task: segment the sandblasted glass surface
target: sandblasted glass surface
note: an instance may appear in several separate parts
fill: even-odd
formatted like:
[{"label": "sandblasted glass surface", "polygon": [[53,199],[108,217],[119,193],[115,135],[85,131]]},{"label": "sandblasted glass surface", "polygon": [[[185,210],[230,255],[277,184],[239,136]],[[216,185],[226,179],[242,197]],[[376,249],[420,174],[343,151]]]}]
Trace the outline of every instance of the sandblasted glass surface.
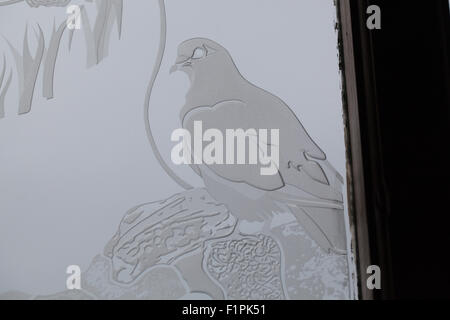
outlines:
[{"label": "sandblasted glass surface", "polygon": [[0,0],[0,187],[0,299],[354,299],[354,269],[350,243],[346,187],[346,164],[334,1],[215,0],[164,1],[80,0]]}]

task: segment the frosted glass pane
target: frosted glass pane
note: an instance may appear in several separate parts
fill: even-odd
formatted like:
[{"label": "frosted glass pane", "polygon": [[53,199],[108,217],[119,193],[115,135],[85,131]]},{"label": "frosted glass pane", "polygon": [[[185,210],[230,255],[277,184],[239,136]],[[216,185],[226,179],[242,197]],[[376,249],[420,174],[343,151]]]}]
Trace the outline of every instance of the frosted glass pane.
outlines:
[{"label": "frosted glass pane", "polygon": [[354,299],[353,269],[349,248],[344,134],[334,6],[333,1],[215,0],[166,1],[136,1],[104,0],[92,1],[46,0],[0,1],[0,77],[0,293],[2,298],[173,299]]}]

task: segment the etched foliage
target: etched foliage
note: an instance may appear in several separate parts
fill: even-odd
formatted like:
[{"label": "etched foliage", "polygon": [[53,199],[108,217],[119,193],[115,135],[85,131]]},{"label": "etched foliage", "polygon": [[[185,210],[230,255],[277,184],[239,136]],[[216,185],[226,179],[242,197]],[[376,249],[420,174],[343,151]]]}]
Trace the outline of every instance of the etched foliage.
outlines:
[{"label": "etched foliage", "polygon": [[[37,24],[35,33],[38,45],[33,55],[30,51],[30,42],[28,36],[29,31],[28,24],[25,28],[22,53],[7,40],[15,61],[19,89],[18,114],[25,114],[31,112],[37,78],[41,68],[43,76],[42,96],[48,99],[54,98],[55,69],[59,54],[62,39],[67,27],[66,19],[63,19],[57,29],[53,21],[53,28],[49,34],[43,31],[40,24]],[[90,28],[90,23],[86,7],[81,5],[81,19],[83,26],[83,34],[85,39],[87,56],[87,68],[98,64],[108,56],[113,26],[117,24],[117,31],[120,39],[122,27],[123,0],[95,0],[97,12],[94,22],[94,27]],[[69,4],[71,0],[25,0],[30,7],[63,7]],[[0,118],[4,117],[4,98],[7,88],[0,92]],[[71,49],[75,29],[71,29],[68,34],[69,50]],[[22,1],[0,2],[1,6],[11,5]]]},{"label": "etched foliage", "polygon": [[38,44],[36,51],[33,57],[30,51],[30,45],[28,39],[28,26],[25,30],[25,33],[23,41],[23,50],[21,55],[8,41],[8,43],[13,53],[17,69],[19,85],[19,105],[18,110],[19,114],[23,114],[28,113],[31,109],[35,86],[41,63],[44,52],[45,44],[44,35],[40,26],[38,24],[38,33],[36,33]]}]

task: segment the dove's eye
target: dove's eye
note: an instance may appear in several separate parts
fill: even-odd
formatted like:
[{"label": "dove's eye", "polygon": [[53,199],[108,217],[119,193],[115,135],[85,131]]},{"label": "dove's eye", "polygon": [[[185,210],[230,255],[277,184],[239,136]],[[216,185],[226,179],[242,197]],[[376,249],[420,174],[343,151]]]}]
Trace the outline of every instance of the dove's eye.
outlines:
[{"label": "dove's eye", "polygon": [[206,54],[206,52],[204,48],[203,48],[197,47],[199,48],[196,48],[192,56],[192,59],[199,59],[203,58]]}]

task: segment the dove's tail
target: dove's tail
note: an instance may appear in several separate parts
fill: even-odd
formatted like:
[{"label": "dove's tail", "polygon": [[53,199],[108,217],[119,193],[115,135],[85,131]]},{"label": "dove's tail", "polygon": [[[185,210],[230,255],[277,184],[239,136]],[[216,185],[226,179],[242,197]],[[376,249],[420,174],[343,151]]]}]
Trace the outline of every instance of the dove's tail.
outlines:
[{"label": "dove's tail", "polygon": [[270,196],[276,205],[273,207],[283,208],[282,211],[291,213],[309,236],[323,249],[327,252],[332,252],[338,254],[346,254],[346,236],[344,210],[342,204],[320,199],[296,198],[286,195],[281,192],[271,192]]},{"label": "dove's tail", "polygon": [[332,252],[338,254],[346,254],[346,238],[344,212],[343,210],[339,210],[327,208],[307,207],[288,205],[290,211],[310,236],[317,244],[328,252]]},{"label": "dove's tail", "polygon": [[[314,241],[322,248],[328,252],[333,252],[339,254],[346,254],[346,248],[347,244],[346,237],[345,214],[343,201],[332,199],[319,198],[292,186],[286,186],[281,189],[269,192],[268,195],[275,203],[279,204],[291,213]],[[324,167],[329,183],[329,187],[337,193],[341,193],[344,180],[328,161],[323,161]]]}]

